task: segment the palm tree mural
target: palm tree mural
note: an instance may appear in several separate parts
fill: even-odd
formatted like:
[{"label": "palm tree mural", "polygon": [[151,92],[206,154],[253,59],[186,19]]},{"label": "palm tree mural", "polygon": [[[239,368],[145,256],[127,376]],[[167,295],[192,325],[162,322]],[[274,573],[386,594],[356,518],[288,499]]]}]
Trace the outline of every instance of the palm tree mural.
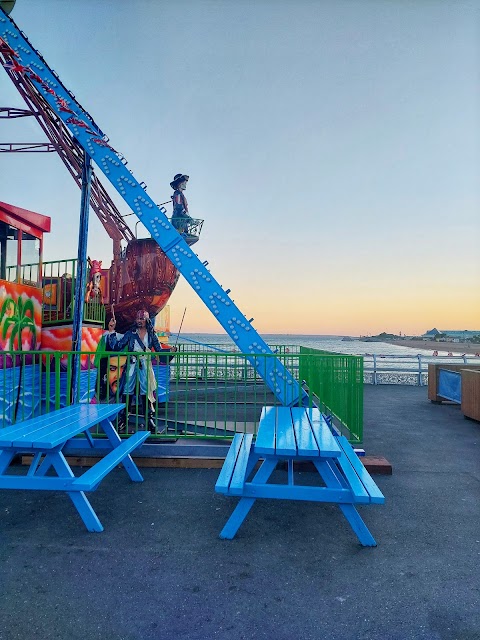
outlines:
[{"label": "palm tree mural", "polygon": [[19,297],[16,303],[11,297],[7,297],[4,301],[0,313],[0,317],[3,321],[2,334],[2,339],[5,340],[9,330],[11,327],[11,331],[8,344],[10,350],[15,350],[15,340],[18,339],[17,351],[22,351],[22,335],[25,330],[29,330],[31,334],[32,338],[30,346],[30,350],[34,350],[36,345],[36,329],[34,315],[34,306],[31,298],[24,301],[22,297]]},{"label": "palm tree mural", "polygon": [[[10,351],[15,351],[15,341],[17,341],[17,351],[22,351],[22,336],[25,330],[29,331],[31,335],[30,350],[34,350],[36,345],[36,330],[34,312],[34,306],[32,300],[27,298],[25,301],[20,295],[15,303],[12,297],[7,297],[4,301],[0,313],[0,318],[2,322],[2,340],[5,340],[10,328],[11,328],[8,344]],[[22,377],[25,362],[23,357],[13,358],[15,366],[19,358],[20,362],[19,378],[14,413],[14,421],[16,420],[20,401],[20,396],[22,385]]]}]

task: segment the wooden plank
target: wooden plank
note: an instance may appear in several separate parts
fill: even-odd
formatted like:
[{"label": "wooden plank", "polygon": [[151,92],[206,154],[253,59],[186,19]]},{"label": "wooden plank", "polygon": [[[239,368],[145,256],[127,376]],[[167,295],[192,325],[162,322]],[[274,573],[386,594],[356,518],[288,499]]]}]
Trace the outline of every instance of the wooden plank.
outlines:
[{"label": "wooden plank", "polygon": [[276,414],[275,407],[270,407],[266,406],[262,408],[255,446],[255,452],[259,454],[271,454],[275,452],[275,434]]},{"label": "wooden plank", "polygon": [[434,364],[428,363],[428,399],[435,403],[442,402],[443,398],[438,395],[439,374],[439,370],[447,368],[452,371],[462,371],[463,369],[476,370],[480,370],[480,364],[452,364],[443,362],[443,363]]},{"label": "wooden plank", "polygon": [[28,449],[36,449],[45,450],[56,447],[72,437],[93,426],[99,422],[119,412],[126,405],[122,404],[80,404],[68,406],[37,418],[33,418],[4,429],[0,430],[0,448],[12,447]]},{"label": "wooden plank", "polygon": [[32,440],[32,448],[43,449],[56,447],[60,445],[76,435],[89,429],[104,420],[116,415],[126,405],[120,404],[83,404],[75,405],[78,410],[74,418],[67,416],[64,417],[63,426],[59,421],[56,426],[46,427],[42,430],[35,433],[35,441]]},{"label": "wooden plank", "polygon": [[0,489],[16,490],[69,491],[80,491],[80,489],[72,487],[74,478],[64,477],[49,477],[17,475],[2,475],[0,478]]},{"label": "wooden plank", "polygon": [[461,410],[465,417],[480,421],[480,371],[478,370],[464,369],[461,373],[462,387]]},{"label": "wooden plank", "polygon": [[[212,458],[214,457],[190,457],[192,456],[160,458],[137,456],[133,455],[134,460],[138,468],[173,468],[196,469],[221,469],[225,461],[225,457]],[[93,467],[102,457],[100,456],[64,456],[70,467]],[[30,466],[33,458],[32,454],[26,454],[21,457],[21,464],[25,466]]]},{"label": "wooden plank", "polygon": [[295,439],[295,435],[293,425],[291,411],[290,407],[276,407],[276,435],[275,454],[282,456],[297,456],[297,447]]},{"label": "wooden plank", "polygon": [[376,484],[360,461],[347,439],[342,435],[338,440],[340,445],[349,461],[352,467],[370,496],[370,502],[378,504],[382,504],[385,502],[385,498]]},{"label": "wooden plank", "polygon": [[12,443],[21,438],[28,435],[34,436],[36,432],[49,426],[62,422],[64,415],[68,415],[74,418],[77,411],[76,406],[71,406],[34,418],[29,419],[4,428],[0,430],[0,447],[11,447]]},{"label": "wooden plank", "polygon": [[88,491],[95,489],[101,480],[125,458],[135,449],[139,446],[150,436],[150,432],[146,431],[139,431],[131,436],[127,439],[122,441],[120,445],[111,451],[96,464],[87,471],[80,477],[75,479],[72,483],[73,488]]},{"label": "wooden plank", "polygon": [[367,470],[371,474],[388,475],[392,475],[393,471],[391,463],[385,458],[381,456],[365,456],[359,459],[363,465]]},{"label": "wooden plank", "polygon": [[291,409],[292,419],[299,456],[319,456],[320,453],[310,422],[306,413],[306,409],[302,407],[292,407]]},{"label": "wooden plank", "polygon": [[341,451],[336,439],[333,435],[325,419],[318,408],[313,407],[306,410],[309,419],[317,442],[321,457],[337,457],[341,455]]},{"label": "wooden plank", "polygon": [[351,492],[347,489],[300,485],[291,485],[271,483],[272,484],[256,484],[247,482],[242,493],[243,497],[260,498],[265,498],[285,500],[293,500],[332,503],[352,503]]},{"label": "wooden plank", "polygon": [[238,454],[234,470],[230,484],[229,491],[229,495],[242,495],[246,477],[246,472],[247,468],[252,444],[253,436],[252,434],[244,434],[244,435]]},{"label": "wooden plank", "polygon": [[[225,457],[186,456],[182,456],[162,458],[142,456],[133,456],[136,464],[140,468],[172,468],[195,469],[221,469],[225,461]],[[364,466],[371,475],[392,475],[393,471],[392,464],[385,458],[381,456],[365,456],[359,459]],[[70,467],[91,467],[102,458],[94,456],[65,456]],[[307,471],[317,473],[312,462],[299,460],[294,462],[294,469],[297,471]],[[26,454],[21,457],[21,464],[25,466],[30,466],[33,456],[30,454]],[[285,463],[279,462],[278,469],[286,468]]]},{"label": "wooden plank", "polygon": [[357,474],[343,450],[342,450],[340,456],[334,459],[334,462],[339,466],[341,471],[342,471],[346,481],[354,496],[354,501],[360,503],[370,503],[370,496]]},{"label": "wooden plank", "polygon": [[235,467],[238,454],[244,438],[244,434],[236,434],[233,439],[224,462],[215,486],[215,491],[219,493],[228,493],[231,480]]}]

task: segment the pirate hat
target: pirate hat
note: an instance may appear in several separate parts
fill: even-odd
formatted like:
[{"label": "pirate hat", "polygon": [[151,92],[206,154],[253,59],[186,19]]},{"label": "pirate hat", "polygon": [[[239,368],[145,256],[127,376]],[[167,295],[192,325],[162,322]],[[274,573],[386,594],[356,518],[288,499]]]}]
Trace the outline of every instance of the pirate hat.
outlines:
[{"label": "pirate hat", "polygon": [[170,184],[171,188],[176,189],[179,184],[184,181],[188,181],[189,177],[188,175],[182,174],[176,174],[173,180]]}]

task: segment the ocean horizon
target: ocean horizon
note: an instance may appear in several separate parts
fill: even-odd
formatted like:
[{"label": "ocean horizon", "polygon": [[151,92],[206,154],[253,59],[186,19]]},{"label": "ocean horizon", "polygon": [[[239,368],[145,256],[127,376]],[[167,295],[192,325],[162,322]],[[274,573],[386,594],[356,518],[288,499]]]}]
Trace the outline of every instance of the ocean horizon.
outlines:
[{"label": "ocean horizon", "polygon": [[[365,342],[345,335],[305,334],[261,334],[262,339],[270,346],[280,345],[285,346],[300,346],[344,354],[365,355],[397,355],[410,356],[418,354],[432,357],[432,347],[421,349],[399,346],[383,342]],[[184,332],[178,338],[178,342],[186,344],[198,344],[227,350],[234,346],[234,342],[227,334],[207,333],[190,333]],[[177,339],[177,334],[172,332],[170,336],[170,343],[174,344]],[[447,352],[439,351],[439,355],[447,355]]]}]

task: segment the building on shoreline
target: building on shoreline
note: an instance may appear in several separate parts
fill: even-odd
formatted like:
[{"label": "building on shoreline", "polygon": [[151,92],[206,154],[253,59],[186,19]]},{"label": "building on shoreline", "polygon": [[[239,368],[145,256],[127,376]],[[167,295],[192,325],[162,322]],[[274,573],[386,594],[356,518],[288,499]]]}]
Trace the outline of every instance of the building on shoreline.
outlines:
[{"label": "building on shoreline", "polygon": [[480,329],[475,331],[469,330],[438,330],[435,327],[419,337],[424,340],[430,340],[448,342],[471,342],[476,337],[480,337]]}]

